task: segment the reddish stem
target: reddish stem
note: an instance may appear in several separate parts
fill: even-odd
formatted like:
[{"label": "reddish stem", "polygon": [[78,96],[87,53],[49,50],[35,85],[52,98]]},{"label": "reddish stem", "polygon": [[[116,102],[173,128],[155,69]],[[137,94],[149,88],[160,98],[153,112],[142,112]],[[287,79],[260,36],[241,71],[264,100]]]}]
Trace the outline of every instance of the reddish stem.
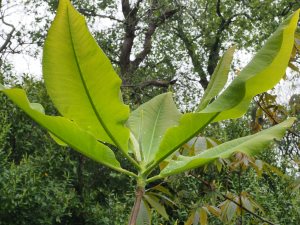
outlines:
[{"label": "reddish stem", "polygon": [[136,225],[136,223],[137,217],[139,212],[142,199],[143,196],[145,191],[144,187],[142,187],[138,186],[136,190],[136,196],[134,205],[131,213],[130,220],[128,225]]}]

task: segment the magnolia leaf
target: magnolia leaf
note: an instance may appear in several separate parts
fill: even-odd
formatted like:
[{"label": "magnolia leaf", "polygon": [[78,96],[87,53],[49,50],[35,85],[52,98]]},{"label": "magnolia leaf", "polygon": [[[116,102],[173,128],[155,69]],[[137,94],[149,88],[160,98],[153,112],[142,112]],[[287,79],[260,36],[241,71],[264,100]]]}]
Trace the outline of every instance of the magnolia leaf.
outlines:
[{"label": "magnolia leaf", "polygon": [[137,217],[136,224],[141,225],[151,225],[151,211],[149,205],[143,200],[142,199],[140,206],[139,212]]},{"label": "magnolia leaf", "polygon": [[209,114],[191,113],[187,113],[181,117],[179,126],[173,127],[168,129],[161,143],[160,142],[159,150],[156,154],[155,158],[155,162],[159,162],[163,160],[173,153],[176,150],[192,138],[211,122],[217,114]]},{"label": "magnolia leaf", "polygon": [[162,170],[160,174],[157,178],[162,178],[170,175],[179,173],[188,170],[202,166],[213,161],[218,158],[227,158],[231,156],[235,152],[240,152],[251,155],[256,153],[260,151],[264,148],[271,142],[275,139],[280,139],[284,134],[287,128],[291,127],[296,118],[291,118],[275,126],[255,134],[233,140],[204,151],[197,155],[192,157],[179,156],[177,160],[173,160]]},{"label": "magnolia leaf", "polygon": [[59,145],[65,147],[69,146],[68,145],[53,134],[49,132],[50,137]]},{"label": "magnolia leaf", "polygon": [[248,196],[241,196],[241,200],[242,206],[246,208],[248,210],[252,212],[254,211],[253,204],[252,206],[250,199],[249,201]]},{"label": "magnolia leaf", "polygon": [[40,109],[41,109],[39,105],[39,110],[36,110],[38,105],[30,103],[26,95],[24,90],[20,89],[3,89],[4,87],[0,84],[1,89],[0,90],[5,94],[28,115],[39,124],[50,132],[57,137],[57,138],[84,155],[100,163],[118,171],[123,172],[129,172],[121,168],[120,164],[116,159],[113,151],[106,146],[101,143],[97,140],[90,134],[78,126],[78,125],[66,118],[58,116],[49,116],[44,114]]},{"label": "magnolia leaf", "polygon": [[221,215],[221,211],[218,207],[212,206],[207,206],[208,211],[215,216],[218,217]]},{"label": "magnolia leaf", "polygon": [[156,166],[194,136],[200,132],[210,123],[214,121],[218,121],[223,119],[236,118],[242,116],[247,110],[251,100],[254,96],[267,90],[273,87],[281,78],[283,76],[289,60],[294,41],[294,33],[297,26],[299,15],[299,9],[297,12],[283,22],[283,23],[268,40],[265,45],[257,54],[244,70],[235,79],[229,87],[225,90],[221,96],[199,113],[188,113],[183,115],[180,120],[178,126],[168,129],[161,142],[159,149],[156,154],[154,163],[149,169],[145,171],[145,174],[149,173]]},{"label": "magnolia leaf", "polygon": [[231,118],[237,118],[241,116],[246,112],[253,97],[270,89],[276,84],[277,84],[284,75],[289,62],[290,56],[294,43],[294,35],[298,20],[300,9],[293,14],[293,15],[286,19],[271,37],[267,41],[263,47],[233,81],[230,85],[216,100],[200,112],[205,113],[214,113],[219,112],[219,115],[212,121],[218,121]]},{"label": "magnolia leaf", "polygon": [[60,0],[56,17],[52,24],[45,42],[43,57],[43,72],[45,82],[48,93],[59,111],[65,117],[76,122],[78,126],[90,133],[103,142],[107,142],[115,145],[127,153],[129,135],[129,130],[124,125],[129,115],[129,110],[128,106],[124,105],[119,96],[120,90],[121,80],[114,71],[110,62],[98,45],[89,32],[84,19],[74,8],[68,0]]},{"label": "magnolia leaf", "polygon": [[153,208],[162,216],[166,219],[168,220],[168,214],[166,212],[165,208],[160,202],[159,198],[156,197],[150,194],[145,194],[143,197],[151,206]]},{"label": "magnolia leaf", "polygon": [[158,185],[157,185],[151,188],[152,190],[156,190],[167,195],[172,197],[173,196],[170,191],[170,190],[165,187],[164,187],[160,184]]},{"label": "magnolia leaf", "polygon": [[223,213],[227,213],[225,214],[228,222],[230,222],[235,215],[237,211],[238,207],[237,209],[238,206],[233,202],[229,202],[226,208],[226,211]]},{"label": "magnolia leaf", "polygon": [[157,96],[151,100],[140,106],[139,108],[132,112],[127,123],[127,127],[128,126],[135,137],[140,146],[141,154],[143,161],[148,163],[152,161],[158,149],[160,143],[164,134],[168,128],[177,125],[179,119],[181,115],[178,110],[172,98],[172,93],[166,93]]},{"label": "magnolia leaf", "polygon": [[169,198],[174,196],[172,196],[168,197],[168,196],[161,193],[159,193],[151,192],[151,195],[156,196],[159,198],[164,205],[168,206],[173,208],[176,204],[172,199]]},{"label": "magnolia leaf", "polygon": [[[38,103],[30,103],[30,107],[35,110],[43,114],[45,114],[45,111],[42,105]],[[53,134],[50,131],[49,134],[50,136],[57,144],[65,147],[67,146],[69,146]]]},{"label": "magnolia leaf", "polygon": [[200,220],[200,224],[203,225],[207,225],[207,223],[208,217],[207,212],[204,207],[201,207],[199,210]]},{"label": "magnolia leaf", "polygon": [[197,211],[197,215],[196,214],[196,210],[192,210],[192,211],[187,220],[184,224],[185,225],[193,225],[194,223],[194,221],[197,223],[196,224],[200,221],[197,221],[195,221],[195,219],[195,217],[198,216],[198,220],[199,220],[199,215]]},{"label": "magnolia leaf", "polygon": [[215,96],[217,96],[224,87],[227,81],[231,63],[233,59],[233,55],[235,50],[235,45],[227,50],[219,62],[216,68],[213,73],[210,81],[198,107],[197,111],[200,111],[204,109]]}]

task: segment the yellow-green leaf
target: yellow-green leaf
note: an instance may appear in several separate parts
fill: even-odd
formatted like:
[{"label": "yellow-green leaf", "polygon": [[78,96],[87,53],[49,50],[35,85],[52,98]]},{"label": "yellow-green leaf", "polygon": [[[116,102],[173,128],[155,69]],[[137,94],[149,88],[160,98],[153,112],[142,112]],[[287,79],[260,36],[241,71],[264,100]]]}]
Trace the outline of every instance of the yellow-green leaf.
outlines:
[{"label": "yellow-green leaf", "polygon": [[85,130],[101,141],[113,144],[127,152],[129,136],[129,131],[124,125],[129,115],[129,110],[128,106],[124,105],[119,96],[120,90],[121,80],[114,71],[110,62],[89,32],[85,21],[82,15],[77,12],[68,0],[60,0],[59,5],[55,19],[51,26],[45,43],[43,57],[43,73],[47,90],[56,107],[63,116],[77,123],[79,127]]},{"label": "yellow-green leaf", "polygon": [[204,109],[214,97],[218,95],[219,93],[224,87],[227,81],[231,63],[233,59],[233,55],[235,50],[235,45],[227,50],[219,62],[212,76],[199,105],[197,111],[200,111]]},{"label": "yellow-green leaf", "polygon": [[291,127],[296,118],[291,118],[275,126],[255,134],[230,141],[225,143],[209,149],[193,157],[179,156],[177,160],[172,160],[161,172],[158,178],[162,178],[170,175],[179,173],[188,170],[202,166],[218,158],[227,158],[231,156],[235,152],[242,152],[251,155],[259,152],[271,142],[275,139],[280,139],[284,134],[287,128]]},{"label": "yellow-green leaf", "polygon": [[11,89],[5,89],[3,85],[0,84],[0,91],[7,95],[10,99],[35,121],[54,135],[60,140],[67,144],[71,147],[88,157],[102,164],[121,172],[130,173],[121,168],[120,164],[116,159],[113,151],[106,146],[101,143],[93,136],[78,126],[78,125],[66,118],[58,116],[49,116],[44,114],[41,110],[41,106],[37,107],[39,105],[37,104],[30,103],[24,91],[24,90],[15,88]]},{"label": "yellow-green leaf", "polygon": [[177,125],[179,119],[181,115],[178,110],[172,98],[172,93],[166,93],[157,96],[148,102],[147,102],[131,113],[127,124],[139,144],[139,148],[142,159],[144,161],[147,163],[151,162],[154,158],[164,134],[168,128]]}]

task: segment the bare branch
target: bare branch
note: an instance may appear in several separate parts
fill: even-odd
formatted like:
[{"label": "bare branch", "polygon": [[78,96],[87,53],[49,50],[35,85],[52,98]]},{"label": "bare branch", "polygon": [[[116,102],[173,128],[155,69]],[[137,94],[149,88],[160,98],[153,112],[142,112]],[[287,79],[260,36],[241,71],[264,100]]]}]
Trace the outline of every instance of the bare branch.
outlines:
[{"label": "bare branch", "polygon": [[209,81],[208,83],[207,75],[204,70],[199,56],[196,51],[194,47],[193,48],[194,44],[193,42],[185,33],[182,26],[182,22],[180,18],[178,20],[178,24],[177,28],[173,28],[176,30],[175,34],[182,40],[192,61],[193,66],[195,71],[199,76],[200,80],[199,82],[204,89],[206,89],[208,85]]},{"label": "bare branch", "polygon": [[222,14],[221,13],[220,4],[221,6],[221,0],[217,0],[216,7],[216,12],[219,18],[220,17],[223,21],[224,19],[224,18]]},{"label": "bare branch", "polygon": [[79,9],[79,12],[85,16],[91,16],[96,17],[109,19],[120,23],[122,23],[125,21],[116,18],[110,15],[106,15],[95,13],[97,12],[93,10],[83,9]]},{"label": "bare branch", "polygon": [[137,13],[139,9],[139,5],[142,0],[139,0],[133,9],[131,9],[130,5],[129,0],[122,0],[122,11],[125,18],[125,24],[124,22],[125,27],[125,31],[124,38],[121,48],[121,52],[119,62],[120,60],[120,70],[123,81],[124,82],[126,83],[128,79],[128,73],[130,66],[130,57],[133,45],[134,40],[136,35],[135,34],[137,28],[136,27],[138,22]]},{"label": "bare branch", "polygon": [[135,59],[131,64],[130,70],[133,71],[134,71],[138,68],[140,64],[146,57],[151,51],[152,45],[152,39],[153,35],[158,27],[162,24],[168,19],[172,17],[177,11],[178,13],[178,9],[172,9],[174,10],[169,10],[167,11],[162,15],[154,21],[150,22],[148,26],[148,28],[145,34],[144,42],[143,46],[143,50],[137,54]]},{"label": "bare branch", "polygon": [[11,31],[8,33],[5,41],[1,47],[0,48],[0,53],[4,51],[8,46],[12,38],[12,36],[15,31],[15,27],[11,24],[10,24],[5,21],[4,20],[3,16],[1,19],[4,25],[5,24],[7,26],[11,27]]},{"label": "bare branch", "polygon": [[125,20],[128,16],[131,10],[129,0],[123,0],[121,1],[122,5],[122,11],[125,18]]}]

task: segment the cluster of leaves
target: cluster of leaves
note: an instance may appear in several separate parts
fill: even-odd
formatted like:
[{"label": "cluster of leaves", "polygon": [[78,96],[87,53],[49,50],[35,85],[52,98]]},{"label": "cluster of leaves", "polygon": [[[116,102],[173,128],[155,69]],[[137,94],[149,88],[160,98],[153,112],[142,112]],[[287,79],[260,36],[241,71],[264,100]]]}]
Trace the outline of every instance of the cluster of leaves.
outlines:
[{"label": "cluster of leaves", "polygon": [[[170,93],[159,95],[141,106],[129,115],[128,107],[124,105],[119,95],[121,80],[117,77],[108,60],[89,33],[84,20],[73,7],[68,0],[61,0],[59,6],[56,18],[51,27],[44,49],[43,70],[48,92],[56,107],[64,117],[45,115],[45,109],[39,104],[29,102],[24,90],[0,86],[0,89],[32,118],[50,132],[53,139],[62,146],[68,145],[92,159],[119,172],[126,174],[135,178],[137,182],[137,200],[132,212],[130,223],[134,225],[142,206],[147,211],[150,205],[157,209],[159,213],[166,217],[166,213],[158,202],[157,194],[148,192],[144,193],[145,184],[207,164],[218,158],[228,158],[235,152],[241,152],[245,154],[253,154],[259,151],[275,138],[282,137],[286,129],[292,125],[294,119],[290,119],[275,126],[259,133],[230,141],[207,150],[193,156],[172,155],[177,149],[206,127],[210,123],[242,116],[246,111],[251,99],[256,95],[267,90],[275,85],[283,75],[288,63],[294,40],[293,35],[298,21],[299,11],[292,15],[283,23],[269,40],[265,46],[224,92],[211,103],[222,89],[227,79],[228,72],[233,53],[232,49],[228,50],[218,64],[197,111],[193,113],[182,114],[177,110]],[[115,152],[116,147],[132,165],[128,167],[118,161]],[[163,160],[166,164],[157,174],[153,172]],[[264,57],[268,52],[271,57]],[[244,199],[249,199],[245,193]],[[270,80],[269,73],[273,75]]]},{"label": "cluster of leaves", "polygon": [[[132,204],[132,194],[128,194],[132,184],[128,178],[121,176],[94,162],[83,157],[67,148],[61,148],[50,138],[48,134],[3,95],[1,95],[0,121],[1,125],[0,134],[0,199],[1,203],[0,210],[0,224],[77,224],[81,223],[92,224],[110,224],[114,220],[116,224],[125,224],[128,218],[129,209]],[[46,90],[42,82],[26,77],[16,79],[12,77],[0,79],[9,86],[18,86],[26,89],[28,96],[31,100],[42,102],[47,112],[55,115],[56,111],[46,95]]]}]

